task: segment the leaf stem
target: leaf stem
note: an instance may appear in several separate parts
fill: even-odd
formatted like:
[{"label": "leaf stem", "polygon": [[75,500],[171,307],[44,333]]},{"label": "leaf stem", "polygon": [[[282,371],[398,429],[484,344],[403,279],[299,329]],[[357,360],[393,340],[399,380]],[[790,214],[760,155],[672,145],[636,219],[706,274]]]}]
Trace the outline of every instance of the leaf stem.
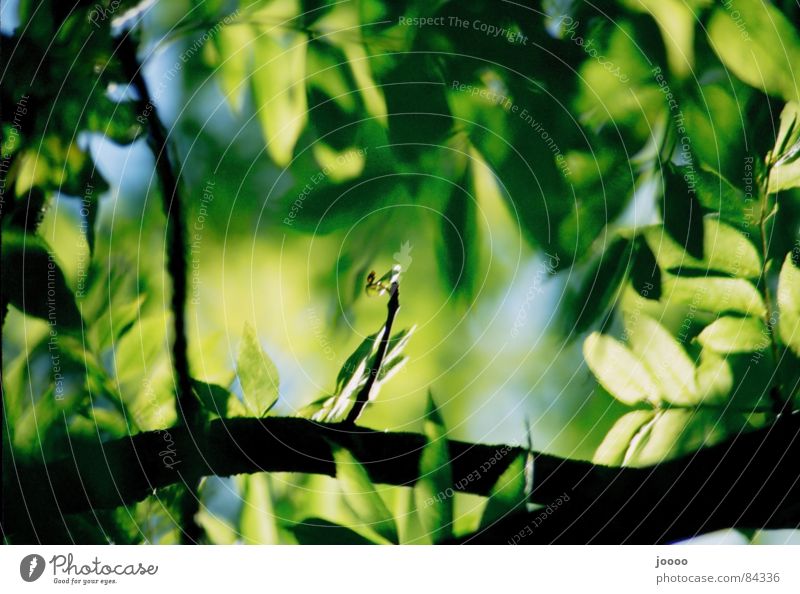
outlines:
[{"label": "leaf stem", "polygon": [[762,264],[759,284],[765,304],[764,322],[769,332],[771,350],[775,367],[773,376],[774,382],[770,390],[770,395],[773,402],[773,413],[780,414],[786,408],[788,401],[783,399],[780,377],[780,365],[779,350],[772,321],[771,311],[773,306],[773,299],[772,292],[769,286],[768,272],[769,262],[769,246],[767,234],[767,224],[774,214],[774,209],[770,211],[768,185],[769,174],[768,170],[759,182],[760,205],[759,224],[759,231],[761,247]]},{"label": "leaf stem", "polygon": [[373,364],[371,368],[366,382],[357,395],[353,406],[350,410],[344,422],[347,425],[354,425],[369,401],[370,393],[380,371],[388,346],[391,334],[392,327],[396,314],[399,309],[399,285],[396,280],[392,282],[389,292],[390,296],[387,306],[387,315],[384,332],[381,339]]}]

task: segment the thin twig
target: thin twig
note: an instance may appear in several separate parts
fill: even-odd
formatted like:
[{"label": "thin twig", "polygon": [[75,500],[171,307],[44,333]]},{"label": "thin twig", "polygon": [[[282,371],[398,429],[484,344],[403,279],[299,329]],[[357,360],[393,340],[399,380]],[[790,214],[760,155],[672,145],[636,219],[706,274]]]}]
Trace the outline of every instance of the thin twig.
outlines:
[{"label": "thin twig", "polygon": [[770,346],[775,368],[774,376],[775,380],[770,390],[770,394],[773,401],[773,412],[779,415],[784,412],[787,405],[782,393],[780,373],[780,362],[779,351],[771,318],[771,312],[773,301],[768,278],[769,248],[767,236],[767,224],[773,213],[769,212],[768,171],[759,184],[760,204],[759,229],[762,265],[759,283],[765,305],[764,321],[770,336]]},{"label": "thin twig", "polygon": [[177,380],[177,400],[179,416],[185,424],[191,426],[198,420],[199,404],[193,394],[187,354],[186,319],[185,313],[187,290],[186,272],[187,268],[182,207],[179,192],[179,181],[169,161],[167,134],[157,114],[156,108],[147,88],[136,55],[136,47],[127,35],[119,42],[120,59],[132,83],[139,95],[139,105],[147,121],[148,143],[154,154],[156,167],[162,190],[162,203],[167,222],[167,266],[172,282],[172,295],[171,306],[173,313],[174,335],[172,349],[173,365]]},{"label": "thin twig", "polygon": [[[158,116],[156,108],[143,77],[141,67],[136,56],[136,46],[126,31],[119,43],[119,57],[129,79],[139,95],[139,107],[147,122],[147,139],[155,158],[156,168],[161,186],[162,201],[167,227],[167,266],[172,282],[172,306],[174,333],[172,348],[172,362],[177,382],[176,408],[180,421],[190,429],[197,429],[201,420],[199,404],[192,391],[192,384],[188,358],[188,347],[186,327],[187,272],[186,246],[182,207],[179,191],[179,181],[169,161],[167,133]],[[180,502],[182,543],[193,544],[199,541],[202,531],[194,519],[199,506],[198,487],[199,477],[186,479],[187,490]]]},{"label": "thin twig", "polygon": [[393,281],[389,291],[390,297],[387,307],[387,315],[384,332],[381,339],[373,364],[371,368],[366,382],[357,395],[353,406],[350,410],[344,422],[348,425],[355,425],[356,420],[358,419],[369,401],[371,391],[379,373],[387,350],[391,334],[392,326],[399,307],[399,285],[397,281]]}]

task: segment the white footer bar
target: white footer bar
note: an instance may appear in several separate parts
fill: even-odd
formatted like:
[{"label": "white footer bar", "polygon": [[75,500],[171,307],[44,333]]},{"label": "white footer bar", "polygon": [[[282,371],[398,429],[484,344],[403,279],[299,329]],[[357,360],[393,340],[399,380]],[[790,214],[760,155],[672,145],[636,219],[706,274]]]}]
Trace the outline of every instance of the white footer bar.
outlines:
[{"label": "white footer bar", "polygon": [[460,593],[549,592],[572,591],[630,593],[655,592],[800,592],[800,546],[682,546],[662,547],[640,546],[612,547],[583,546],[535,547],[461,547],[199,546],[195,547],[115,546],[7,546],[0,548],[0,584],[3,592],[95,591],[119,593],[163,592],[202,588],[201,592],[230,592],[257,587],[259,592],[318,592],[326,594],[394,593],[413,594],[440,591]]}]

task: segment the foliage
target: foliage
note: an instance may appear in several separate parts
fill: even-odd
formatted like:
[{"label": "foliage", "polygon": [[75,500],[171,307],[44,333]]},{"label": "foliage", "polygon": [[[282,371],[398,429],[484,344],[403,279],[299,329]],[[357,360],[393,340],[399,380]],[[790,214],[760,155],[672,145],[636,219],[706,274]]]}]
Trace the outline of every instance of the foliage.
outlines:
[{"label": "foliage", "polygon": [[[190,285],[188,345],[192,392],[202,408],[202,421],[283,414],[341,426],[356,396],[375,372],[367,419],[382,429],[420,428],[426,440],[415,485],[390,488],[372,484],[368,465],[331,443],[341,497],[325,495],[332,479],[262,474],[203,480],[196,518],[208,542],[392,543],[445,542],[524,511],[533,486],[531,456],[512,459],[480,507],[455,491],[446,426],[482,437],[474,416],[525,425],[519,410],[483,395],[509,394],[526,403],[556,399],[546,372],[576,343],[584,358],[570,358],[559,390],[585,398],[573,380],[585,365],[595,380],[587,411],[562,413],[572,424],[548,431],[574,440],[599,465],[644,466],[675,458],[772,423],[794,410],[800,371],[800,93],[794,68],[800,61],[798,7],[765,0],[671,2],[613,2],[602,15],[588,3],[542,2],[534,10],[514,3],[353,0],[332,3],[301,0],[184,0],[172,8],[164,2],[80,2],[73,8],[19,1],[14,9],[19,24],[2,27],[7,56],[2,73],[3,481],[12,481],[10,465],[54,461],[70,451],[150,429],[167,431],[178,423],[175,309],[168,296],[178,277]],[[170,522],[184,500],[179,488],[170,488],[112,514],[71,516],[49,536],[55,541],[74,531],[85,542],[175,542],[182,529]],[[152,168],[153,139],[119,50],[124,37],[134,41],[153,102],[146,106],[170,133],[164,156],[180,180],[180,196],[167,196]],[[364,281],[391,256],[402,266],[404,330],[392,334],[381,322],[387,295],[365,296]],[[523,327],[532,302],[511,297],[531,284],[520,270],[544,258],[553,298],[532,305],[548,315],[541,328]],[[167,269],[163,236],[171,224],[187,229],[190,270]],[[188,210],[186,220],[171,220],[169,200],[180,200]],[[508,346],[520,328],[524,347],[513,357]],[[513,330],[500,314],[520,305]],[[226,267],[247,272],[231,281]]]}]

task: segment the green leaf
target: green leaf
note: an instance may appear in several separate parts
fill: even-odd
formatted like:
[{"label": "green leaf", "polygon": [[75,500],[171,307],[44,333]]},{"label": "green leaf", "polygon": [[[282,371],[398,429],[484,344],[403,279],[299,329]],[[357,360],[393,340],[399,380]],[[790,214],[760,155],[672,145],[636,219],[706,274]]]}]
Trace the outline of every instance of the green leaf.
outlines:
[{"label": "green leaf", "polygon": [[407,489],[398,498],[398,508],[397,515],[400,534],[401,544],[431,544],[432,542],[422,524],[416,508],[416,504],[415,489]]},{"label": "green leaf", "polygon": [[368,370],[368,363],[370,358],[377,350],[379,341],[383,335],[385,327],[364,339],[347,359],[341,368],[337,377],[336,386],[336,393],[341,394],[349,384],[353,383],[353,379]]},{"label": "green leaf", "polygon": [[725,66],[744,82],[770,95],[783,97],[786,101],[798,99],[798,87],[795,77],[796,66],[800,63],[800,39],[795,29],[780,10],[770,2],[762,0],[736,0],[728,6],[716,6],[707,27],[710,44]]},{"label": "green leaf", "polygon": [[570,308],[575,316],[573,326],[567,330],[580,334],[589,329],[594,322],[606,315],[612,305],[621,284],[633,262],[633,243],[627,238],[620,236],[615,236],[607,248],[601,252],[592,269],[587,272]]},{"label": "green leaf", "polygon": [[226,389],[214,384],[196,380],[192,380],[193,391],[205,409],[210,412],[222,417],[226,417],[228,400],[231,395]]},{"label": "green leaf", "polygon": [[764,350],[769,346],[771,341],[769,333],[763,321],[757,318],[749,317],[734,317],[726,316],[718,319],[703,330],[698,336],[698,340],[702,346],[719,353],[726,354],[746,353]]},{"label": "green leaf", "polygon": [[532,458],[527,454],[519,454],[502,474],[490,492],[485,509],[481,518],[480,527],[485,528],[508,515],[525,511],[531,485],[529,485],[532,471]]},{"label": "green leaf", "polygon": [[230,545],[236,543],[238,536],[236,528],[232,526],[223,519],[212,513],[207,507],[203,506],[198,513],[196,517],[198,523],[203,530],[205,535],[209,540],[211,544],[220,545]]},{"label": "green leaf", "polygon": [[[582,117],[591,127],[598,127],[609,122],[615,125],[627,125],[647,128],[648,123],[652,123],[663,109],[663,96],[656,85],[652,70],[654,66],[647,54],[641,50],[643,39],[640,22],[633,23],[630,19],[619,18],[592,26],[586,26],[587,32],[583,37],[591,36],[595,49],[606,61],[586,58],[580,68],[581,90],[576,106]],[[587,54],[590,48],[587,44],[583,49]],[[651,29],[646,29],[648,36],[652,36]]]},{"label": "green leaf", "polygon": [[345,527],[321,518],[306,518],[301,522],[294,525],[293,532],[299,544],[308,545],[364,545],[375,544],[359,534]]},{"label": "green leaf", "polygon": [[242,508],[239,520],[239,528],[243,541],[247,544],[277,544],[279,540],[275,513],[273,509],[269,483],[269,476],[265,472],[241,476]]},{"label": "green leaf", "polygon": [[704,232],[702,210],[696,191],[696,181],[694,177],[694,171],[682,170],[667,166],[663,171],[664,190],[662,208],[664,227],[674,240],[690,255],[698,259],[703,259],[704,237]]},{"label": "green leaf", "polygon": [[453,186],[441,219],[441,246],[439,261],[449,290],[471,301],[475,287],[475,275],[478,264],[480,241],[476,216],[477,210],[475,193],[471,191],[472,168],[468,166],[461,181]]},{"label": "green leaf", "polygon": [[631,269],[630,274],[631,283],[635,291],[642,297],[647,299],[656,300],[660,299],[662,287],[661,270],[655,257],[650,247],[642,236],[637,236],[636,241],[636,246],[634,263]]},{"label": "green leaf", "polygon": [[431,56],[424,52],[411,52],[402,55],[397,66],[388,74],[383,82],[389,118],[389,133],[394,149],[402,158],[409,159],[418,158],[421,152],[441,146],[452,128],[452,120],[448,103],[445,94],[446,88]]},{"label": "green leaf", "polygon": [[168,313],[159,312],[149,316],[143,317],[115,344],[114,353],[114,367],[116,378],[124,395],[130,386],[131,395],[138,394],[141,388],[142,378],[151,376],[158,362],[159,357],[165,355],[169,349],[168,329],[170,317]]},{"label": "green leaf", "polygon": [[445,426],[431,395],[429,393],[428,406],[423,427],[427,442],[420,457],[419,478],[414,488],[416,507],[422,525],[435,544],[452,538],[453,512],[453,484],[449,450]]},{"label": "green leaf", "polygon": [[644,402],[649,402],[655,404],[660,401],[660,392],[656,382],[647,366],[632,352],[620,342],[611,337],[595,332],[588,336],[583,345],[583,351],[587,364],[601,385],[613,396],[625,404],[632,405]]},{"label": "green leaf", "polygon": [[262,349],[254,330],[250,324],[245,324],[243,336],[237,360],[237,372],[244,396],[245,405],[252,413],[258,416],[264,416],[278,399],[279,389],[279,382],[278,371],[269,357]]},{"label": "green leaf", "polygon": [[44,448],[44,443],[52,425],[63,415],[59,401],[55,399],[55,388],[51,387],[35,401],[30,403],[19,416],[13,429],[12,444],[17,453],[31,454],[37,451],[41,452]]},{"label": "green leaf", "polygon": [[702,402],[712,404],[720,404],[725,402],[734,389],[734,373],[728,358],[713,351],[702,349],[700,356],[700,363],[697,368],[696,379],[699,394]]},{"label": "green leaf", "polygon": [[774,193],[791,188],[800,187],[800,104],[796,101],[791,101],[786,104],[781,114],[779,131],[774,148],[767,156],[769,167],[768,193]]},{"label": "green leaf", "polygon": [[54,255],[46,243],[40,236],[4,229],[2,236],[2,283],[3,299],[27,315],[37,317],[49,322],[51,326],[51,332],[63,331],[72,333],[80,331],[83,322],[72,292]]},{"label": "green leaf", "polygon": [[332,10],[314,23],[314,28],[323,33],[321,37],[324,41],[340,48],[345,58],[344,62],[349,68],[367,113],[385,126],[387,114],[387,107],[380,85],[374,80],[371,69],[371,59],[367,52],[368,45],[364,39],[365,33],[369,33],[369,27],[365,29],[361,3],[335,3]]},{"label": "green leaf", "polygon": [[703,273],[712,275],[719,273],[736,277],[755,279],[761,275],[761,259],[757,250],[751,241],[737,229],[712,217],[706,217],[704,220],[703,249],[704,258],[696,258],[688,253],[658,226],[648,228],[644,233],[647,242],[662,269],[672,274],[682,274]]},{"label": "green leaf", "polygon": [[765,315],[766,309],[762,298],[755,286],[744,279],[734,278],[707,277],[703,278],[687,277],[673,277],[668,275],[664,282],[664,292],[663,299],[672,304],[680,304],[708,314],[718,315],[732,312],[760,317]]},{"label": "green leaf", "polygon": [[625,0],[625,4],[630,10],[645,11],[650,13],[659,27],[667,53],[668,62],[672,72],[681,77],[689,75],[693,71],[694,63],[694,33],[696,18],[694,3],[677,0]]},{"label": "green leaf", "polygon": [[238,398],[227,389],[216,384],[193,380],[193,389],[195,394],[198,398],[205,409],[211,413],[224,418],[242,417],[249,416],[246,408]]},{"label": "green leaf", "polygon": [[303,180],[286,195],[292,200],[287,206],[287,215],[283,221],[287,226],[306,232],[325,234],[350,226],[367,214],[378,210],[382,207],[397,204],[407,204],[409,199],[401,178],[387,173],[372,172],[369,161],[366,166],[367,172],[355,179],[339,184],[319,182],[316,186],[314,182],[321,173],[314,174],[309,180]]},{"label": "green leaf", "polygon": [[258,117],[262,127],[269,154],[279,166],[285,167],[291,162],[295,145],[306,124],[307,116],[307,107],[305,83],[305,68],[307,39],[305,34],[288,30],[267,30],[258,35],[253,43],[254,49],[255,68],[251,76]]},{"label": "green leaf", "polygon": [[635,435],[644,427],[653,420],[656,415],[655,411],[637,410],[625,414],[617,421],[605,437],[593,456],[593,463],[598,464],[616,466],[622,465],[625,460],[625,455]]},{"label": "green leaf", "polygon": [[398,534],[393,515],[386,506],[362,465],[344,448],[334,447],[333,454],[336,465],[336,475],[340,482],[346,503],[366,528],[376,533],[391,543],[398,544]]},{"label": "green leaf", "polygon": [[790,157],[777,163],[770,169],[768,185],[768,192],[773,193],[794,188],[800,187],[800,146]]},{"label": "green leaf", "polygon": [[[368,336],[348,358],[338,374],[336,388],[333,395],[323,397],[305,408],[303,414],[310,415],[313,420],[321,422],[337,422],[344,419],[358,392],[366,383],[374,363],[378,348],[384,332],[383,327],[378,333]],[[370,394],[371,401],[376,398],[382,385],[398,372],[407,361],[403,351],[416,327],[400,331],[390,338],[380,371],[377,375]]]},{"label": "green leaf", "polygon": [[[84,190],[80,202],[79,211],[81,219],[81,231],[85,239],[88,250],[88,255],[90,260],[94,252],[96,229],[95,230],[99,205],[99,197],[95,193],[96,189],[92,189],[91,193]],[[63,194],[65,198],[77,198],[67,194]]]},{"label": "green leaf", "polygon": [[653,418],[639,429],[633,437],[625,454],[623,464],[627,466],[648,466],[672,458],[692,452],[702,447],[713,445],[727,436],[728,431],[718,412],[698,409],[668,409],[657,412]]},{"label": "green leaf", "polygon": [[212,36],[213,42],[219,54],[219,62],[216,69],[216,76],[222,91],[233,113],[239,113],[243,107],[244,93],[247,87],[246,81],[253,52],[252,47],[256,38],[254,30],[249,25],[242,23],[225,26],[220,29],[217,35]]},{"label": "green leaf", "polygon": [[[747,195],[718,172],[705,168],[698,168],[695,172],[697,184],[697,194],[700,204],[707,212],[711,212],[725,222],[741,229],[750,230],[755,222],[752,205],[752,196]],[[712,257],[709,253],[709,246],[715,246],[717,242],[709,241],[708,235],[709,231],[708,221],[713,219],[707,216],[704,241],[704,251],[707,260]],[[734,111],[733,120],[740,125],[740,104],[729,98],[733,103],[730,109]],[[721,132],[710,124],[706,134],[716,141]],[[746,162],[745,169],[750,166],[750,174],[754,174],[751,162]],[[735,139],[730,139],[728,143],[733,144]],[[728,145],[719,149],[730,149]],[[715,87],[714,91],[723,92]],[[727,130],[727,134],[731,134],[731,130]],[[720,115],[714,112],[714,116]]]},{"label": "green leaf", "polygon": [[794,264],[791,253],[786,256],[780,274],[777,295],[777,300],[780,314],[779,325],[779,334],[783,343],[792,350],[795,354],[800,355],[800,269]]},{"label": "green leaf", "polygon": [[644,362],[659,386],[659,393],[666,402],[676,405],[689,405],[698,403],[697,387],[695,381],[695,366],[680,343],[675,339],[671,333],[658,322],[643,313],[635,319],[627,319],[626,330],[632,351]]},{"label": "green leaf", "polygon": [[788,154],[793,153],[798,142],[800,142],[800,102],[796,101],[788,101],[784,107],[780,116],[780,124],[774,148],[768,154],[766,160],[768,164],[772,165]]}]

